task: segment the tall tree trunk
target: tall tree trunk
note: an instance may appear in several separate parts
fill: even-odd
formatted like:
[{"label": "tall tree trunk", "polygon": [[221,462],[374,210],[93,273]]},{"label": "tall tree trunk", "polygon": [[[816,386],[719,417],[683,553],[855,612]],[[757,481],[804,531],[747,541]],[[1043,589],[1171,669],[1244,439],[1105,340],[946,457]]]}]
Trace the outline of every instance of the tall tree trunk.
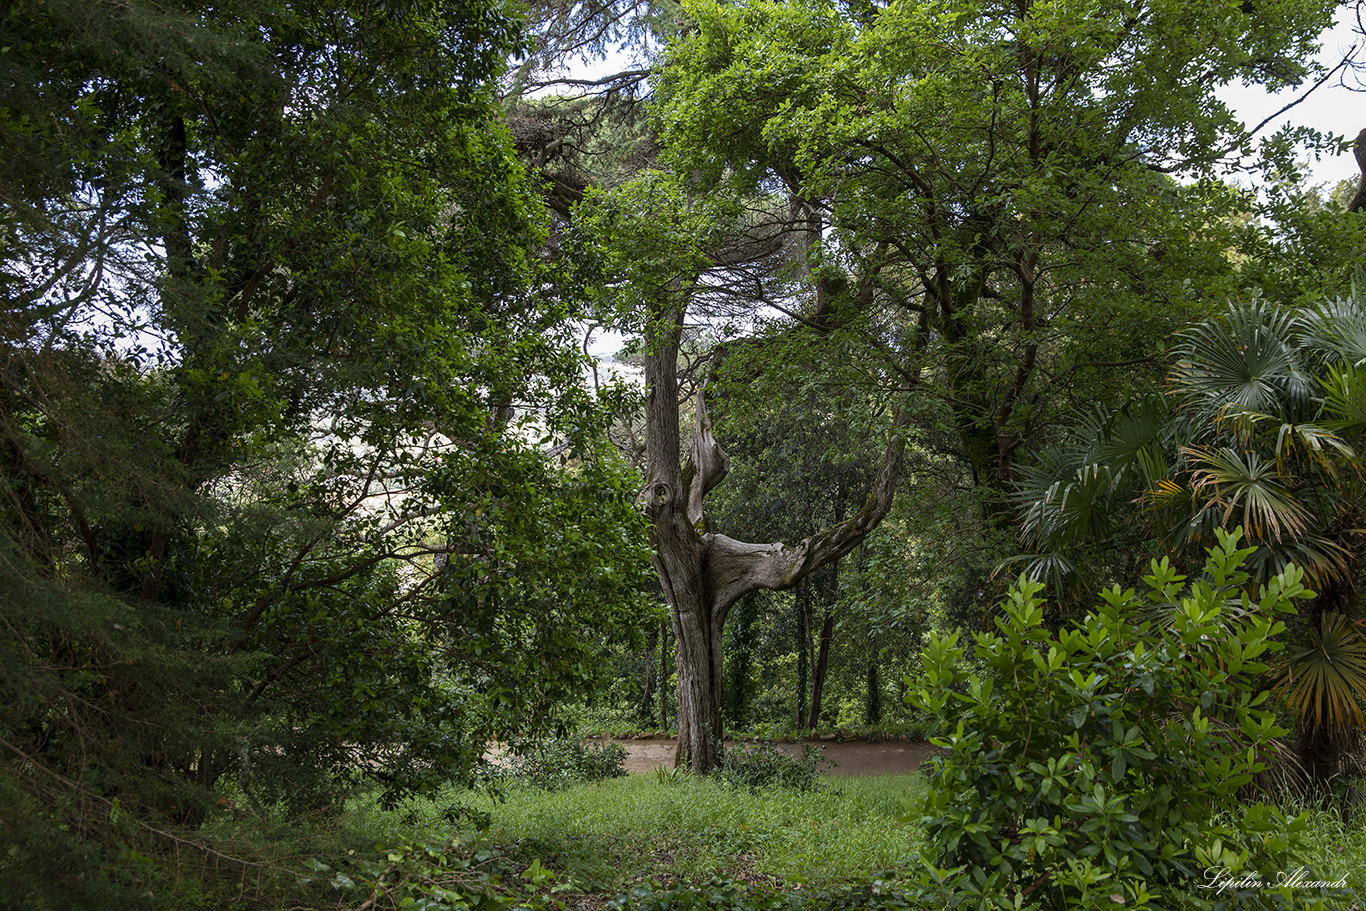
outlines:
[{"label": "tall tree trunk", "polygon": [[810,647],[809,619],[810,581],[805,580],[797,586],[794,601],[796,625],[796,635],[795,642],[797,657],[797,672],[795,726],[801,727],[806,717],[806,697],[808,682],[808,666]]},{"label": "tall tree trunk", "polygon": [[642,498],[650,521],[654,563],[670,610],[677,647],[679,745],[675,761],[703,774],[714,769],[717,759],[716,745],[721,735],[722,635],[728,611],[743,594],[762,588],[777,590],[792,587],[816,569],[849,553],[879,524],[891,505],[904,449],[905,409],[895,415],[896,432],[886,449],[874,489],[859,513],[794,545],[747,543],[707,531],[703,507],[704,496],[727,475],[728,458],[714,437],[706,406],[704,382],[697,394],[692,447],[686,466],[681,463],[677,362],[689,289],[679,280],[654,298],[647,314],[645,371],[648,480]]},{"label": "tall tree trunk", "polygon": [[721,711],[722,667],[721,629],[709,604],[690,590],[680,591],[672,614],[673,626],[678,644],[676,655],[679,736],[674,765],[690,767],[700,772],[708,772],[717,765],[718,748],[723,732]]},{"label": "tall tree trunk", "polygon": [[822,706],[823,689],[828,669],[829,654],[833,632],[834,605],[838,596],[838,561],[834,561],[830,566],[829,578],[826,585],[821,587],[824,597],[823,623],[821,627],[817,657],[814,668],[811,701],[806,727],[811,728],[817,727]]},{"label": "tall tree trunk", "polygon": [[[165,119],[157,153],[163,202],[158,213],[162,242],[166,250],[168,280],[161,290],[163,311],[172,319],[179,317],[179,322],[171,322],[180,333],[189,333],[184,297],[192,281],[193,243],[186,205],[188,148],[187,129],[184,117],[172,113]],[[144,557],[146,568],[140,588],[140,598],[144,601],[155,601],[159,598],[163,565],[169,533],[163,528],[155,531]],[[198,427],[197,414],[190,422],[191,433]],[[194,454],[182,451],[182,462],[189,462],[184,456]]]}]

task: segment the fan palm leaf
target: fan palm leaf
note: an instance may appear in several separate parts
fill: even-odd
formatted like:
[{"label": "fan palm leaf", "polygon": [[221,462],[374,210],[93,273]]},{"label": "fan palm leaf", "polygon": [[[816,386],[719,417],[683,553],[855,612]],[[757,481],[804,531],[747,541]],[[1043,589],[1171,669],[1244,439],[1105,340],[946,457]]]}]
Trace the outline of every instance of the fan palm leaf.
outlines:
[{"label": "fan palm leaf", "polygon": [[1278,473],[1285,474],[1293,471],[1292,463],[1303,461],[1331,477],[1336,476],[1338,459],[1351,460],[1355,458],[1355,452],[1339,435],[1335,430],[1323,423],[1286,421],[1278,416],[1247,412],[1243,418],[1250,428],[1263,429],[1264,439],[1272,448]]},{"label": "fan palm leaf", "polygon": [[1186,350],[1171,373],[1171,382],[1183,405],[1215,418],[1245,412],[1287,414],[1297,410],[1313,399],[1314,385],[1311,377],[1304,371],[1294,343],[1294,320],[1280,308],[1260,309],[1254,305],[1238,305],[1231,308],[1225,319],[1198,325],[1185,333]]},{"label": "fan palm leaf", "polygon": [[1330,369],[1321,382],[1324,400],[1325,426],[1343,432],[1353,432],[1359,434],[1366,425],[1366,367],[1354,366]]},{"label": "fan palm leaf", "polygon": [[1170,436],[1170,409],[1167,399],[1160,395],[1148,395],[1133,402],[1109,416],[1094,439],[1090,459],[1121,476],[1136,464],[1143,472],[1145,459],[1151,468],[1153,458],[1159,455]]},{"label": "fan palm leaf", "polygon": [[1340,730],[1366,727],[1361,704],[1366,698],[1366,631],[1361,622],[1338,613],[1324,613],[1319,628],[1309,630],[1309,647],[1289,657],[1282,668],[1278,687],[1302,718],[1310,719],[1316,726]]},{"label": "fan palm leaf", "polygon": [[[1241,524],[1254,538],[1266,541],[1305,534],[1315,518],[1291,493],[1272,461],[1263,458],[1259,453],[1226,446],[1216,448],[1204,447],[1182,449],[1196,467],[1192,472],[1192,486],[1195,496],[1204,502],[1206,509],[1222,510],[1221,525]],[[1238,520],[1232,521],[1235,513],[1239,513]]]},{"label": "fan palm leaf", "polygon": [[1345,297],[1322,301],[1308,308],[1300,320],[1300,331],[1307,347],[1327,352],[1352,368],[1366,367],[1366,269],[1358,265],[1350,294]]},{"label": "fan palm leaf", "polygon": [[997,569],[999,571],[1014,564],[1023,564],[1023,572],[1028,578],[1046,582],[1054,592],[1067,591],[1076,578],[1078,566],[1066,555],[1060,552],[1044,553],[1022,554],[1003,561]]},{"label": "fan palm leaf", "polygon": [[1255,580],[1262,581],[1280,573],[1293,563],[1304,571],[1307,582],[1312,586],[1321,588],[1334,580],[1342,579],[1350,570],[1352,553],[1332,538],[1319,534],[1306,534],[1260,547],[1248,560],[1246,565]]},{"label": "fan palm leaf", "polygon": [[[1164,447],[1169,409],[1163,397],[1155,395],[1138,400],[1117,413],[1099,410],[1087,416],[1069,439],[1045,452],[1036,466],[1020,468],[1014,497],[1022,517],[1022,537],[1025,542],[1056,557],[1056,550],[1080,541],[1102,539],[1110,533],[1110,522],[1117,500],[1133,498],[1136,486],[1146,483],[1154,472],[1165,471]],[[1048,567],[1050,575],[1056,575],[1057,565]]]},{"label": "fan palm leaf", "polygon": [[1054,481],[1041,491],[1032,490],[1022,518],[1024,538],[1043,549],[1049,549],[1089,538],[1102,538],[1108,533],[1109,493],[1113,488],[1112,475],[1096,466],[1082,466],[1069,481]]}]

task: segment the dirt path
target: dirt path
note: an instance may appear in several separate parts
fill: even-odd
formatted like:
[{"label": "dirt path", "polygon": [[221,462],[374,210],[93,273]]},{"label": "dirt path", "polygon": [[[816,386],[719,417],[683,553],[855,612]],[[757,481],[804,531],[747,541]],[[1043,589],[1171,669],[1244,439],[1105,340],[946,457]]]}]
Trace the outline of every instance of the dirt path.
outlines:
[{"label": "dirt path", "polygon": [[[816,745],[823,748],[824,757],[837,763],[833,768],[823,767],[825,774],[837,776],[865,776],[885,774],[905,774],[915,771],[922,761],[938,749],[927,742],[881,743],[850,742],[823,742]],[[620,741],[629,753],[624,766],[630,773],[648,773],[659,767],[672,768],[677,741],[673,739]],[[801,756],[802,744],[778,744],[778,748],[794,756]],[[728,748],[736,745],[728,742]]]}]

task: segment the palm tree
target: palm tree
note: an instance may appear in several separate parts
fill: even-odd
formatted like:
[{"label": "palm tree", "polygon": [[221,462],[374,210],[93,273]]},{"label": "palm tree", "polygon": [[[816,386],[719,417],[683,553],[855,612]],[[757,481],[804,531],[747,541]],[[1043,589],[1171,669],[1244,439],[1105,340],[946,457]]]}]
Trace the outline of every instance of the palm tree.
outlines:
[{"label": "palm tree", "polygon": [[1240,527],[1257,547],[1254,582],[1266,579],[1292,562],[1300,566],[1319,595],[1297,625],[1299,642],[1283,664],[1276,685],[1299,719],[1301,757],[1312,780],[1324,782],[1339,769],[1344,748],[1366,727],[1361,705],[1366,696],[1366,627],[1357,615],[1363,551],[1363,509],[1366,499],[1366,273],[1360,272],[1349,296],[1298,309],[1269,306],[1259,301],[1233,306],[1221,317],[1188,330],[1165,389],[1140,398],[1117,412],[1096,414],[1075,429],[1034,467],[1023,472],[1016,499],[1021,512],[1027,571],[1063,592],[1080,590],[1083,578],[1106,583],[1106,556],[1136,551],[1122,547],[1124,535],[1140,534],[1178,562],[1186,562],[1214,539],[1214,529]]}]

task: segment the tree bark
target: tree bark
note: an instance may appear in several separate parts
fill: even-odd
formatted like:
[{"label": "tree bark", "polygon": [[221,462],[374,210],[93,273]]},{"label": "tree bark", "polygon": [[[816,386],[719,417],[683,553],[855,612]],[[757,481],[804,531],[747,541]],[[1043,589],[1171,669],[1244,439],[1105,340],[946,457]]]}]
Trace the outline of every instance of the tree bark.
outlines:
[{"label": "tree bark", "polygon": [[725,477],[729,461],[714,437],[706,408],[705,383],[697,394],[694,438],[687,466],[681,464],[677,363],[689,290],[679,280],[655,299],[647,316],[645,370],[648,481],[642,497],[650,521],[654,562],[669,609],[677,646],[679,744],[675,762],[704,774],[717,765],[717,745],[722,733],[722,635],[728,611],[743,594],[761,588],[780,590],[793,586],[820,567],[848,554],[878,525],[890,508],[904,450],[905,410],[896,416],[897,431],[886,449],[875,486],[864,506],[853,516],[792,546],[780,543],[754,544],[707,532],[703,507],[704,496]]},{"label": "tree bark", "polygon": [[1356,193],[1349,205],[1349,211],[1354,212],[1366,210],[1366,128],[1359,133],[1354,145],[1354,154],[1359,167],[1362,172],[1362,176]]},{"label": "tree bark", "polygon": [[829,583],[824,592],[824,600],[823,621],[819,638],[818,652],[812,675],[812,692],[806,728],[816,728],[822,706],[823,687],[827,675],[829,654],[833,632],[834,605],[838,594],[838,561],[831,563]]}]

